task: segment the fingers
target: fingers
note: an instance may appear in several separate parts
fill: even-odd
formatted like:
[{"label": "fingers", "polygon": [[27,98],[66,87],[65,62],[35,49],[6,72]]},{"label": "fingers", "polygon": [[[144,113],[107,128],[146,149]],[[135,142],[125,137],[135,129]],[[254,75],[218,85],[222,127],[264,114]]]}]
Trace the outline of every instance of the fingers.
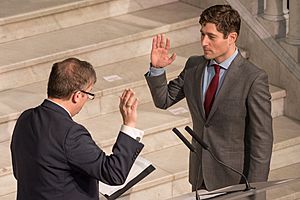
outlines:
[{"label": "fingers", "polygon": [[161,38],[160,45],[161,48],[165,48],[165,43],[164,34],[161,34]]},{"label": "fingers", "polygon": [[157,38],[157,43],[156,47],[159,48],[161,48],[160,43],[161,45],[161,41],[162,39],[161,34],[160,34],[156,36]]},{"label": "fingers", "polygon": [[[170,39],[168,38],[165,39],[165,34],[159,34],[155,36],[152,39],[152,49],[161,48],[170,49]],[[166,41],[166,45],[165,43]]]},{"label": "fingers", "polygon": [[138,103],[138,98],[135,98],[134,102],[132,104],[132,109],[135,110],[137,109]]},{"label": "fingers", "polygon": [[137,112],[138,100],[135,96],[135,94],[132,89],[126,89],[122,94],[120,97],[120,105],[119,103],[120,112],[122,116],[123,120],[123,124],[131,127],[135,127],[137,119]]},{"label": "fingers", "polygon": [[157,47],[157,36],[155,36],[154,38],[153,36],[152,43],[152,49],[156,49]]},{"label": "fingers", "polygon": [[120,107],[126,108],[131,107],[135,104],[136,99],[135,94],[132,89],[125,89],[120,97]]},{"label": "fingers", "polygon": [[170,39],[168,37],[166,40],[166,47],[165,47],[168,51],[170,48]]},{"label": "fingers", "polygon": [[171,64],[176,58],[176,53],[173,53],[171,57],[168,59],[168,63]]}]

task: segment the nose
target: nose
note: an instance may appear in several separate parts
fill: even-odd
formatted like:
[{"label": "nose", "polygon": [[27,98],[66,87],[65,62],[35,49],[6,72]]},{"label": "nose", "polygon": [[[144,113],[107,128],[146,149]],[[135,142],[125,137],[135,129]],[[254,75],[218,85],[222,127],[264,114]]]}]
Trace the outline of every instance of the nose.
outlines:
[{"label": "nose", "polygon": [[201,36],[201,44],[203,47],[208,45],[208,40],[207,36],[203,35],[205,36]]}]

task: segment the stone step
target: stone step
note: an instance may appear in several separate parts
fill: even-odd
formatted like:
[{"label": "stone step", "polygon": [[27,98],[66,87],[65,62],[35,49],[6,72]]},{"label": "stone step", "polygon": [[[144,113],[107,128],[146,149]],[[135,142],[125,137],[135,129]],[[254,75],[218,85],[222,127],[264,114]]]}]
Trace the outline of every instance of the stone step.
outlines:
[{"label": "stone step", "polygon": [[290,165],[300,162],[300,121],[291,119],[285,116],[279,116],[281,117],[274,118],[273,121],[274,142],[273,153],[271,163],[271,169],[274,170]]},{"label": "stone step", "polygon": [[[160,149],[169,147],[181,143],[176,138],[172,132],[171,129],[175,127],[179,127],[184,126],[191,123],[191,120],[187,105],[185,101],[181,101],[173,106],[167,110],[158,110],[152,102],[147,103],[139,106],[138,111],[138,115],[137,128],[144,130],[145,134],[143,140],[145,147],[142,152],[143,154],[146,153],[156,151]],[[119,132],[120,126],[117,126],[123,123],[122,122],[121,115],[117,112],[99,116],[85,120],[79,123],[84,125],[88,129],[96,143],[107,152],[110,152],[111,149]],[[100,130],[106,130],[105,132]]]},{"label": "stone step", "polygon": [[96,66],[100,66],[144,55],[148,55],[150,51],[152,36],[161,33],[166,33],[172,40],[172,47],[176,47],[187,44],[199,41],[199,26],[198,21],[200,9],[181,2],[176,2],[156,7],[147,9],[109,18],[64,29],[42,34],[27,38],[0,44],[1,53],[0,56],[0,90],[5,90],[44,80],[48,78],[49,71],[53,63],[59,61],[68,57],[75,56],[84,60],[88,60]]},{"label": "stone step", "polygon": [[[299,182],[290,186],[285,186],[277,188],[267,193],[267,197],[268,199],[281,200],[289,200],[300,199],[300,184]],[[279,180],[291,178],[300,178],[300,163],[296,163],[291,165],[274,170],[271,171],[269,178],[270,181],[275,180]]]},{"label": "stone step", "polygon": [[[143,152],[145,153],[155,151],[160,148],[166,148],[179,143],[171,132],[172,127],[183,126],[191,122],[187,106],[184,100],[182,101],[165,111],[155,108],[152,102],[142,104],[139,106],[137,127],[145,131],[144,143],[147,144]],[[298,162],[298,156],[300,152],[300,137],[299,132],[300,126],[299,122],[288,118],[284,116],[274,118],[273,122],[274,136],[274,150],[272,164],[273,169],[275,169]],[[119,125],[122,123],[121,117],[118,111],[103,115],[100,115],[83,120],[79,120],[79,123],[85,125],[92,135],[97,144],[103,148],[106,152],[110,152],[112,146],[114,142],[120,127]],[[0,148],[1,152],[4,152],[0,162],[0,175],[11,172],[10,162],[11,163],[9,150],[10,136],[12,132],[12,128],[9,133],[8,131],[0,144]],[[285,156],[284,160],[280,159]],[[100,130],[107,130],[104,132]]]},{"label": "stone step", "polygon": [[[148,116],[153,116],[155,117],[138,122],[138,127],[145,130],[144,142],[146,146],[142,154],[145,158],[149,160],[155,165],[157,169],[153,175],[149,176],[133,189],[130,191],[136,196],[142,195],[138,191],[151,189],[154,194],[164,198],[169,195],[177,196],[186,192],[190,191],[190,186],[187,182],[188,158],[188,150],[181,142],[171,131],[170,129],[176,126],[180,128],[181,132],[185,134],[186,137],[190,139],[187,135],[183,128],[186,124],[190,124],[188,113],[184,112],[178,115],[173,115],[174,110],[160,111],[153,108],[150,104],[141,106],[140,117],[142,120]],[[292,165],[296,165],[300,163],[299,155],[300,137],[299,131],[300,127],[300,122],[281,116],[274,119],[274,145],[271,166],[271,171],[277,172],[284,168]],[[95,119],[103,129],[100,130],[110,130],[115,129],[113,135],[103,134],[105,135],[96,134],[93,130],[98,130],[95,125],[97,123],[90,121],[85,122],[93,137],[99,145],[103,147],[109,153],[113,140],[110,138],[115,138],[119,127],[113,128],[103,124],[119,124],[121,119],[118,120],[116,116],[111,116],[112,121],[107,117]],[[1,172],[0,177],[5,177],[4,180],[10,183],[12,182],[11,178],[6,177],[12,175],[10,163],[9,140],[0,144],[0,150],[4,153],[1,159]],[[273,179],[283,179],[286,175],[272,175]],[[14,189],[5,189],[6,193],[0,193],[2,195],[7,194],[13,190]],[[295,176],[293,171],[288,171],[288,177]],[[183,101],[182,105],[177,105],[181,110],[186,106]],[[166,124],[163,128],[161,124]],[[15,187],[13,183],[10,187]],[[158,188],[166,188],[161,190]],[[299,173],[299,170],[294,170]],[[291,148],[291,150],[285,150]],[[0,184],[3,184],[1,180]]]},{"label": "stone step", "polygon": [[[145,132],[143,141],[146,145],[142,153],[152,152],[162,148],[166,148],[180,143],[170,130],[174,127],[179,127],[190,123],[191,121],[188,109],[185,101],[182,101],[167,110],[157,110],[152,102],[151,102],[140,105],[138,109],[138,118],[137,127]],[[115,112],[104,115],[102,115],[84,120],[78,122],[82,124],[87,128],[98,145],[106,152],[110,155],[112,146],[114,144],[122,123],[122,119],[119,112]],[[11,173],[10,139],[0,142],[0,152],[3,152],[0,161],[0,176],[4,174]]]},{"label": "stone step", "polygon": [[[125,88],[133,88],[140,100],[140,104],[152,101],[152,99],[144,78],[145,71],[148,71],[149,66],[149,56],[142,56],[102,66],[95,67],[98,78],[98,80],[92,92],[96,93],[96,98],[92,101],[88,101],[82,111],[75,118],[75,120],[80,120],[96,116],[100,114],[104,114],[118,110],[119,96]],[[34,107],[40,104],[46,96],[47,80],[8,90],[0,91],[0,133],[0,142],[9,139],[13,129],[16,120],[22,111],[31,107]],[[177,57],[173,64],[166,68],[167,72],[167,76],[169,79],[177,76],[182,69],[188,56],[202,53],[199,43],[193,43],[174,48],[171,51],[177,53]],[[284,101],[286,94],[285,90],[283,90],[277,87],[270,85],[270,91],[272,95],[272,116],[275,117],[283,115]]]},{"label": "stone step", "polygon": [[[24,0],[20,1],[0,1],[0,28],[1,32],[0,37],[0,43],[11,41],[53,31],[62,30],[62,29],[102,19],[128,13],[161,5],[177,1],[178,0],[163,0],[157,1],[137,0],[133,1],[125,0],[47,0],[40,3],[38,2],[33,2],[29,0]],[[15,6],[17,2],[19,6]]]},{"label": "stone step", "polygon": [[[79,115],[73,118],[77,121],[84,121],[82,120],[92,121],[107,114],[108,117],[112,111],[115,116],[119,113],[115,114],[118,109],[119,99],[118,97],[124,89],[130,87],[134,89],[141,104],[153,101],[152,100],[150,93],[144,79],[142,74],[148,69],[144,69],[144,71],[139,74],[132,70],[126,72],[135,72],[130,76],[128,76],[126,80],[121,80],[122,84],[118,85],[113,83],[105,84],[104,80],[101,88],[95,87],[95,92],[98,96],[92,101],[89,100]],[[0,142],[6,141],[10,139],[16,120],[23,110],[34,107],[41,103],[45,97],[46,86],[40,83],[34,84],[17,89],[4,91],[0,92],[1,107],[0,116]],[[281,89],[274,86],[270,86],[271,94],[275,96],[280,92],[282,95],[281,99],[272,99],[272,116],[275,117],[283,115],[283,98],[285,97],[285,93]],[[179,74],[182,67],[178,65],[174,65],[167,70],[168,78],[172,78]],[[120,77],[125,77],[127,73],[120,75]],[[18,101],[21,96],[22,98],[22,102]],[[141,80],[134,80],[134,78],[138,78]],[[148,118],[150,115],[144,117]],[[175,62],[179,62],[179,58],[178,60]]]},{"label": "stone step", "polygon": [[[183,145],[179,145],[164,149],[158,152],[154,152],[143,155],[146,159],[151,160],[156,169],[154,172],[132,188],[129,193],[120,198],[120,200],[137,199],[149,200],[152,199],[167,199],[191,192],[191,187],[187,180],[188,172],[187,168],[188,164],[188,149]],[[286,187],[274,189],[267,193],[267,199],[269,200],[298,199],[300,194],[300,184],[296,184],[291,187],[287,188]],[[300,178],[300,163],[296,163],[285,167],[270,171],[270,181],[291,178]],[[15,199],[16,181],[11,174],[4,176],[0,176],[0,199],[9,200]]]},{"label": "stone step", "polygon": [[[141,104],[150,102],[152,99],[145,80],[144,75],[148,70],[149,66],[149,55],[128,60],[121,63],[116,63],[96,68],[96,72],[98,76],[98,80],[94,87],[93,91],[96,95],[96,98],[92,101],[88,101],[78,116],[75,116],[74,120],[80,120],[96,116],[100,114],[104,114],[118,110],[119,100],[119,96],[125,88],[132,88],[135,92],[140,101]],[[0,142],[9,139],[16,121],[21,112],[31,107],[34,107],[40,104],[46,96],[47,81],[42,81],[10,90],[0,91],[0,128],[1,132],[0,137]],[[174,64],[167,69],[168,78],[174,78],[180,71],[186,60],[186,59],[178,56]],[[114,76],[119,78],[115,81],[106,81],[105,78]]]}]

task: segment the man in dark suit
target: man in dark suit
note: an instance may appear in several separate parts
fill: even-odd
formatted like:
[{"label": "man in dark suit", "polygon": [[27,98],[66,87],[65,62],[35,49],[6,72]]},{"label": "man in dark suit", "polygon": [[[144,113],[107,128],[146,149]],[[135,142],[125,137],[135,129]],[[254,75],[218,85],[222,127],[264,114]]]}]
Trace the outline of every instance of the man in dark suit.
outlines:
[{"label": "man in dark suit", "polygon": [[132,90],[130,89],[125,90],[120,98],[120,111],[123,118],[123,125],[112,150],[112,154],[108,156],[98,147],[85,127],[73,121],[72,117],[80,111],[88,99],[93,99],[95,95],[91,91],[96,80],[96,74],[92,65],[87,62],[74,58],[70,58],[61,62],[55,63],[52,68],[48,84],[48,98],[39,106],[23,112],[16,122],[12,138],[11,147],[13,169],[14,175],[17,180],[17,200],[40,200],[44,199],[55,200],[94,200],[99,199],[99,195],[98,180],[111,185],[118,185],[123,184],[136,158],[143,148],[143,144],[138,141],[143,135],[143,132],[134,128],[136,123],[138,102]]},{"label": "man in dark suit", "polygon": [[[270,95],[269,91],[267,74],[250,62],[242,57],[235,43],[239,34],[241,20],[238,12],[227,5],[215,5],[203,11],[200,17],[201,31],[201,45],[204,52],[204,56],[192,56],[187,61],[185,67],[178,77],[167,83],[164,67],[170,64],[175,60],[176,55],[174,52],[169,58],[168,53],[170,46],[170,40],[162,35],[158,35],[152,40],[151,63],[149,72],[145,75],[155,104],[159,108],[166,109],[185,97],[192,117],[194,131],[209,145],[212,151],[220,160],[239,171],[244,173],[250,182],[266,181],[268,177],[272,150],[273,139]],[[194,189],[201,188],[212,190],[230,185],[238,184],[242,181],[241,176],[216,163],[207,151],[202,151],[201,147],[196,141],[191,140],[200,156],[200,161],[194,153],[190,152],[189,179]]]}]

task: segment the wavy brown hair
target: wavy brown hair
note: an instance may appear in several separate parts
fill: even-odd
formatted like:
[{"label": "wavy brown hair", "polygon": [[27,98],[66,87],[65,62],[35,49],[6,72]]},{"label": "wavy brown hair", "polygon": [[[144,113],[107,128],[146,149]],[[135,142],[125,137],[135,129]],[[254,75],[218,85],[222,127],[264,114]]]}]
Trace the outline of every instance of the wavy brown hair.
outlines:
[{"label": "wavy brown hair", "polygon": [[214,5],[204,10],[200,16],[200,18],[199,22],[201,26],[205,26],[207,22],[208,23],[212,23],[215,24],[218,31],[224,34],[224,38],[227,38],[229,33],[234,32],[236,32],[239,36],[241,21],[239,13],[235,10],[229,5]]}]

